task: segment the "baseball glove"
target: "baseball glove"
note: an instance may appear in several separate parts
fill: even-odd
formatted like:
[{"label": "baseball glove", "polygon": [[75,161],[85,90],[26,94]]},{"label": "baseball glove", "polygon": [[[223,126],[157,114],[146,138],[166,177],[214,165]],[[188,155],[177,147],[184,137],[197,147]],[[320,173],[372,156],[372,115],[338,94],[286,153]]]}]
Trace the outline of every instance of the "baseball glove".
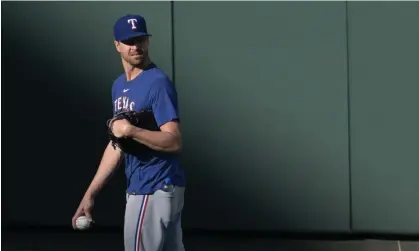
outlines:
[{"label": "baseball glove", "polygon": [[124,152],[134,154],[142,154],[146,151],[151,149],[129,137],[117,137],[113,134],[112,129],[113,124],[116,120],[125,119],[129,121],[133,125],[137,127],[153,131],[158,131],[160,130],[158,126],[153,113],[151,110],[129,111],[124,111],[124,110],[115,114],[113,118],[107,120],[108,134],[114,148],[118,147]]}]

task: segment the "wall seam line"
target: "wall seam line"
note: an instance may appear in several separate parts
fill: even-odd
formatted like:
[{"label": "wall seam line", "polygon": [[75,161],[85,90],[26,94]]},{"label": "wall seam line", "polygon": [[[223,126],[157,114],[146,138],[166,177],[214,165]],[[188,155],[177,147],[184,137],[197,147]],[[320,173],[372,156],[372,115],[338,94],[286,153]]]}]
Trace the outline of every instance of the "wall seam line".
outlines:
[{"label": "wall seam line", "polygon": [[172,81],[176,88],[175,73],[175,35],[174,16],[174,6],[175,2],[172,0],[170,2],[171,28],[171,50],[172,74]]},{"label": "wall seam line", "polygon": [[353,200],[352,195],[353,197],[352,184],[352,157],[351,126],[351,118],[350,85],[351,81],[350,66],[350,59],[349,36],[349,15],[348,6],[349,2],[345,0],[345,12],[346,46],[346,61],[347,83],[347,110],[348,136],[347,134],[348,140],[348,151],[349,183],[349,224],[350,232],[353,233]]}]

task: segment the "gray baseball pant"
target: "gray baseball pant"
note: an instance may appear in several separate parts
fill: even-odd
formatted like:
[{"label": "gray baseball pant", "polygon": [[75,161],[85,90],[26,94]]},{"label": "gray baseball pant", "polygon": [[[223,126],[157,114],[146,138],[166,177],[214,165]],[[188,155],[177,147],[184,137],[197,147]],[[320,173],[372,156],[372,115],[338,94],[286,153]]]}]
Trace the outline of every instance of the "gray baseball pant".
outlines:
[{"label": "gray baseball pant", "polygon": [[148,195],[137,195],[127,194],[127,201],[125,213],[124,228],[124,241],[125,251],[185,251],[183,244],[183,238],[181,224],[181,214],[184,203],[184,195],[185,187],[175,187],[169,191],[157,190],[154,194]]}]

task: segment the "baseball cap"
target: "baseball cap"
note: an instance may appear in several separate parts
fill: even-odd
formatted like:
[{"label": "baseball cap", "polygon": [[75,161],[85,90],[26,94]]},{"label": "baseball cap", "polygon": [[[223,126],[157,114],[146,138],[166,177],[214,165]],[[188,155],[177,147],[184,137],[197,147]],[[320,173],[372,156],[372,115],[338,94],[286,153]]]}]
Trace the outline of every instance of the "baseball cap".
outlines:
[{"label": "baseball cap", "polygon": [[129,39],[134,37],[147,36],[152,36],[147,31],[146,21],[145,21],[144,17],[143,17],[139,15],[133,15],[129,14],[120,18],[115,22],[114,27],[114,37],[116,41],[121,41]]}]

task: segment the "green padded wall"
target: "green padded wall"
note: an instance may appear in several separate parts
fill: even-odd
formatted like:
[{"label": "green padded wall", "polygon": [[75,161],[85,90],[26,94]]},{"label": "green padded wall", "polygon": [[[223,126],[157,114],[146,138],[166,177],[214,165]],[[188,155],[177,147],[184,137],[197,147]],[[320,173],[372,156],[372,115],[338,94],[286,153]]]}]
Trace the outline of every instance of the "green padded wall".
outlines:
[{"label": "green padded wall", "polygon": [[349,35],[351,127],[351,150],[353,231],[419,234],[419,67],[419,6],[418,2],[404,3],[360,3],[350,2],[348,11],[349,15]]},{"label": "green padded wall", "polygon": [[[107,140],[104,123],[111,113],[110,87],[114,78],[122,72],[120,61],[112,43],[112,25],[116,18],[127,13],[139,13],[146,17],[152,37],[151,52],[153,59],[175,82],[178,89],[185,145],[182,163],[188,177],[184,221],[184,228],[227,229],[301,230],[349,232],[351,220],[354,232],[419,233],[419,111],[419,3],[271,2],[37,2],[4,2],[2,6],[2,87],[4,102],[3,116],[7,118],[3,124],[3,166],[4,224],[11,222],[50,225],[68,225],[81,197],[92,178]],[[99,225],[122,226],[124,209],[124,174],[120,171],[96,201],[94,216]],[[15,110],[35,110],[25,115],[26,121],[39,121],[39,114],[50,114],[55,124],[47,129],[45,123],[31,123],[31,132],[41,132],[44,137],[28,141],[28,136],[21,133],[28,128]],[[171,4],[174,8],[174,48],[172,48],[172,24]],[[91,138],[82,144],[74,139],[86,134]],[[346,28],[346,5],[348,9],[348,38]],[[350,113],[350,128],[348,128],[348,109]],[[176,55],[172,64],[172,49]]]},{"label": "green padded wall", "polygon": [[346,48],[345,2],[313,3],[285,2],[174,2],[175,64],[175,80],[179,94],[185,145],[182,161],[189,177],[188,198],[184,216],[185,226],[213,229],[245,229],[323,231],[349,231],[349,189]]}]

